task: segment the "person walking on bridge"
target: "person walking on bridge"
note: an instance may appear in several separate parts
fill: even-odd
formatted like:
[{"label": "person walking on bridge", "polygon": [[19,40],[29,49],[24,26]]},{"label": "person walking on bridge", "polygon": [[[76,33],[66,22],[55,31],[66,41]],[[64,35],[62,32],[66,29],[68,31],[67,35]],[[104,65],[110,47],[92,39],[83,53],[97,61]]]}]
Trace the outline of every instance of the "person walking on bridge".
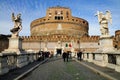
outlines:
[{"label": "person walking on bridge", "polygon": [[62,55],[63,60],[65,63],[66,59],[66,54],[68,54],[64,51]]},{"label": "person walking on bridge", "polygon": [[64,62],[67,61],[68,63],[69,56],[69,52],[63,52],[62,57]]}]

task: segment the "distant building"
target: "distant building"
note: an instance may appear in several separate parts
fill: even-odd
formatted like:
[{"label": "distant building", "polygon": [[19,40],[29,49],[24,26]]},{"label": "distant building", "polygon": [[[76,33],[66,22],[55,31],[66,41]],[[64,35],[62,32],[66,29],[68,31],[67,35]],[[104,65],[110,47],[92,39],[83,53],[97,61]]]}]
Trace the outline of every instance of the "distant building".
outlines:
[{"label": "distant building", "polygon": [[118,49],[120,49],[120,30],[116,30],[118,31],[115,31],[115,36],[114,47]]},{"label": "distant building", "polygon": [[7,38],[12,37],[10,35],[6,35],[0,34],[0,52],[3,51],[3,50],[8,48],[9,44],[9,39]]}]

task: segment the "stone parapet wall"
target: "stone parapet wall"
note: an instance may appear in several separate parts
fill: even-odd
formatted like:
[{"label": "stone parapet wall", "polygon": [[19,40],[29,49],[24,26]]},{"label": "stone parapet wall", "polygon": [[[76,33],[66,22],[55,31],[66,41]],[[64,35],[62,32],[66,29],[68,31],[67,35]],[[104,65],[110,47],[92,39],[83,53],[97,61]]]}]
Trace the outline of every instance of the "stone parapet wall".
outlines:
[{"label": "stone parapet wall", "polygon": [[18,55],[19,54],[13,53],[0,53],[0,75],[2,75],[10,71],[11,69],[20,68],[28,64],[29,63],[30,63],[39,59],[39,56],[38,58],[39,54],[37,53],[30,53],[22,54],[22,53]]},{"label": "stone parapet wall", "polygon": [[83,53],[82,59],[87,61],[90,62],[91,62],[99,66],[103,67],[107,67],[113,69],[118,72],[120,72],[120,62],[119,64],[120,60],[120,52],[118,51],[114,51],[116,52],[108,53]]}]

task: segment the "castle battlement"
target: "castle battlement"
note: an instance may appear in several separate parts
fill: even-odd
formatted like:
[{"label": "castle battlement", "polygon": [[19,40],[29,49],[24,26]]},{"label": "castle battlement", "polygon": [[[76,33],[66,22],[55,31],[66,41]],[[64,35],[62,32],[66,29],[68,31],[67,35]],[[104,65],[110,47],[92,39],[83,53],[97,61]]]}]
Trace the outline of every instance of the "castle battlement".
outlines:
[{"label": "castle battlement", "polygon": [[[43,41],[47,40],[52,41],[64,41],[62,42],[67,41],[72,41],[70,40],[78,41],[79,39],[79,38],[71,36],[65,35],[51,35],[47,36],[48,35],[44,36],[22,36],[20,37],[24,40],[22,41]],[[83,37],[81,37],[80,40],[82,42],[98,42],[100,37],[98,36],[88,36],[90,37],[85,36]]]},{"label": "castle battlement", "polygon": [[100,37],[98,36],[90,36],[88,37],[86,36],[81,38],[81,42],[98,42]]}]

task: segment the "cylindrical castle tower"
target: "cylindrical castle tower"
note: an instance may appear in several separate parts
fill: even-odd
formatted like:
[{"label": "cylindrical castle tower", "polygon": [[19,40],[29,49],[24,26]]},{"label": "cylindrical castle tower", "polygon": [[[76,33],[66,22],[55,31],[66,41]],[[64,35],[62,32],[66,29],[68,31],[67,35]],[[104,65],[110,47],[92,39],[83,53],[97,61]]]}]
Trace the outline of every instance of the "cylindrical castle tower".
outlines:
[{"label": "cylindrical castle tower", "polygon": [[89,25],[87,21],[81,18],[75,17],[74,18],[71,14],[71,10],[70,9],[65,7],[61,7],[57,6],[58,7],[51,7],[47,9],[46,16],[42,18],[37,19],[31,22],[30,28],[31,34],[31,36],[40,36],[49,35],[64,34],[64,35],[81,36],[85,35],[88,36]]}]

